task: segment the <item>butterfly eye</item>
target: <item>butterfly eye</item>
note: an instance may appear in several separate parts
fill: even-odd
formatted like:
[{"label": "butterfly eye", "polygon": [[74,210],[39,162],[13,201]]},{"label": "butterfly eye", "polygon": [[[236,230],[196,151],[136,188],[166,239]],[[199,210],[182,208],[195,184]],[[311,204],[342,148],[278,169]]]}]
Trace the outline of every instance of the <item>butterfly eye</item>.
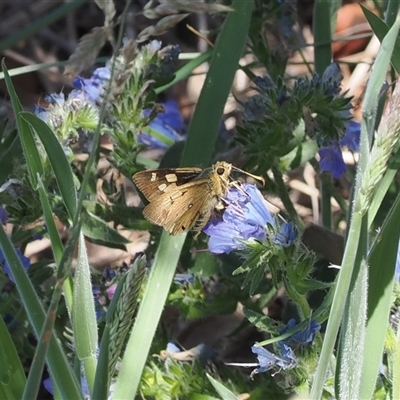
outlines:
[{"label": "butterfly eye", "polygon": [[225,169],[221,167],[219,167],[216,172],[217,172],[218,175],[223,175],[225,171]]}]

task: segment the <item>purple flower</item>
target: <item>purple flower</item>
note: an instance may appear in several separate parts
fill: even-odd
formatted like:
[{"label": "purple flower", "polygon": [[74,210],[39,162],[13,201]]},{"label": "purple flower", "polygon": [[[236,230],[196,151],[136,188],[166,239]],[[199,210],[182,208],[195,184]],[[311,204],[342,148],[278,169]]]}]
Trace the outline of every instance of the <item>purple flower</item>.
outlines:
[{"label": "purple flower", "polygon": [[[182,140],[180,133],[183,129],[183,119],[178,107],[178,102],[171,100],[161,104],[164,108],[165,112],[157,115],[142,132],[139,133],[138,138],[138,142],[152,148],[159,149],[168,149],[174,142]],[[144,116],[148,116],[150,114],[150,110],[144,110]]]},{"label": "purple flower", "polygon": [[347,147],[351,150],[355,152],[359,152],[360,148],[360,128],[361,130],[360,123],[352,120],[348,122],[345,133],[344,137],[340,140],[339,144],[342,146],[346,146]]},{"label": "purple flower", "polygon": [[[3,252],[0,247],[0,263],[4,263],[3,265],[3,269],[11,281],[15,283],[14,277],[13,277],[10,266],[5,257]],[[25,256],[24,255],[19,248],[16,248],[15,250],[19,259],[22,264],[24,269],[26,270],[29,268],[30,264],[30,259]]]},{"label": "purple flower", "polygon": [[326,147],[319,150],[318,152],[320,156],[320,160],[319,162],[321,171],[330,172],[335,179],[339,178],[346,172],[346,168],[340,148],[336,145],[331,145],[333,146]]},{"label": "purple flower", "polygon": [[106,293],[109,299],[111,300],[113,297],[117,288],[118,284],[116,283],[113,284],[109,287],[106,289]]},{"label": "purple flower", "polygon": [[261,347],[252,346],[251,349],[253,353],[257,355],[257,358],[260,366],[251,372],[250,377],[251,379],[256,374],[265,372],[271,369],[276,366],[284,370],[293,368],[298,364],[290,347],[285,355],[287,358],[277,356],[265,348]]},{"label": "purple flower", "polygon": [[0,208],[0,222],[2,225],[6,225],[8,217],[8,214],[5,208],[1,207]]}]

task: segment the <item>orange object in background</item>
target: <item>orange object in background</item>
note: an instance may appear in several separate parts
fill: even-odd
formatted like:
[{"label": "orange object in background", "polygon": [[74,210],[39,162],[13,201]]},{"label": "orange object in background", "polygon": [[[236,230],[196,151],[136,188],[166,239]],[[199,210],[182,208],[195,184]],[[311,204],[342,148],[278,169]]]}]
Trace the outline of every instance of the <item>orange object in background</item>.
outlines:
[{"label": "orange object in background", "polygon": [[[336,31],[334,36],[335,40],[348,37],[354,35],[358,35],[364,33],[372,32],[369,24],[359,4],[357,3],[351,3],[342,6],[338,11]],[[341,41],[332,43],[332,51],[334,59],[350,55],[355,54],[365,49],[370,40],[370,36],[349,41]]]}]

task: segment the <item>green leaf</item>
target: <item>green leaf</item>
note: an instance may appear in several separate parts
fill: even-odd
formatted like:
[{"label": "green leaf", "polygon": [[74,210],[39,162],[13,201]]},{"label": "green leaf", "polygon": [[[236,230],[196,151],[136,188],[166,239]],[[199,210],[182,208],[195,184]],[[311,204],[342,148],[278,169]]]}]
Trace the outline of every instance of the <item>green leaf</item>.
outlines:
[{"label": "green leaf", "polygon": [[221,397],[224,400],[237,400],[238,396],[233,393],[221,383],[213,378],[210,374],[206,374],[207,377],[215,389]]},{"label": "green leaf", "polygon": [[316,290],[325,289],[331,287],[332,285],[331,283],[327,283],[319,281],[315,279],[303,279],[305,280],[300,280],[295,283],[295,288],[300,294],[304,295],[308,293],[309,291]]},{"label": "green leaf", "polygon": [[100,243],[106,246],[123,250],[126,250],[125,244],[131,243],[129,240],[117,232],[118,231],[109,226],[107,223],[90,212],[84,209],[82,216],[83,225],[82,227],[84,235],[100,244]]},{"label": "green leaf", "polygon": [[252,324],[259,329],[264,332],[267,332],[275,334],[276,332],[276,325],[277,325],[276,321],[265,315],[256,312],[245,307],[244,306],[243,311],[243,312],[245,316],[249,321]]}]

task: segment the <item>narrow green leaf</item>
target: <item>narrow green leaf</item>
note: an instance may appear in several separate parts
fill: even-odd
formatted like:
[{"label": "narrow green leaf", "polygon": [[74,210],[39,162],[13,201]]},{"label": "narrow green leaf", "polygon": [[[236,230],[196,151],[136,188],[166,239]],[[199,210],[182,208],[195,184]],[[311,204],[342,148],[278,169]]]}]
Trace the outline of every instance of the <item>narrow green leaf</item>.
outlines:
[{"label": "narrow green leaf", "polygon": [[13,84],[10,77],[4,60],[2,62],[2,68],[5,76],[5,80],[8,92],[9,93],[15,116],[18,132],[21,142],[25,159],[28,165],[30,181],[33,188],[37,188],[37,174],[43,175],[43,168],[38,150],[36,146],[35,140],[27,123],[19,114],[23,109],[15,91]]},{"label": "narrow green leaf", "polygon": [[187,63],[177,71],[176,71],[174,79],[166,84],[158,87],[154,90],[158,94],[163,92],[177,83],[183,80],[188,78],[193,72],[193,70],[205,62],[209,61],[213,54],[214,49],[211,49],[206,52],[200,55]]},{"label": "narrow green leaf", "polygon": [[34,114],[27,112],[21,112],[19,114],[23,120],[27,121],[40,139],[45,149],[56,178],[64,202],[71,220],[75,214],[77,206],[77,195],[71,167],[65,154],[58,140],[48,125]]},{"label": "narrow green leaf", "polygon": [[94,384],[95,372],[97,362],[96,358],[98,342],[98,337],[94,299],[92,291],[89,262],[88,261],[85,242],[82,233],[79,238],[79,243],[78,262],[74,279],[74,306],[72,310],[72,321],[74,334],[76,353],[78,357],[84,364],[86,378],[91,392],[92,392]]},{"label": "narrow green leaf", "polygon": [[400,231],[400,226],[398,222],[400,219],[400,196],[398,196],[374,242],[369,257],[369,265],[368,308],[365,344],[363,351],[362,380],[360,398],[372,398],[381,361],[392,299],[394,274]]},{"label": "narrow green leaf", "polygon": [[16,349],[3,318],[0,318],[0,365],[3,365],[0,380],[4,384],[5,375],[7,375],[8,381],[7,383],[8,389],[13,395],[15,399],[21,399],[26,381],[25,374]]},{"label": "narrow green leaf", "polygon": [[187,139],[181,165],[185,166],[189,165],[208,166],[210,162],[221,121],[223,111],[238,65],[245,44],[253,7],[253,0],[243,1],[235,0],[232,5],[234,10],[228,14],[226,20],[215,47],[210,66],[205,82],[197,103],[196,110],[191,121],[189,128],[190,133]]},{"label": "narrow green leaf", "polygon": [[[360,4],[365,16],[367,19],[374,33],[381,42],[382,42],[385,37],[389,31],[390,27],[374,13],[362,5]],[[395,50],[392,54],[391,61],[397,73],[400,73],[400,39],[397,39],[395,45]]]},{"label": "narrow green leaf", "polygon": [[214,379],[211,375],[207,374],[206,375],[207,377],[215,389],[221,397],[224,400],[237,400],[238,396],[231,392],[231,391],[218,381]]}]

